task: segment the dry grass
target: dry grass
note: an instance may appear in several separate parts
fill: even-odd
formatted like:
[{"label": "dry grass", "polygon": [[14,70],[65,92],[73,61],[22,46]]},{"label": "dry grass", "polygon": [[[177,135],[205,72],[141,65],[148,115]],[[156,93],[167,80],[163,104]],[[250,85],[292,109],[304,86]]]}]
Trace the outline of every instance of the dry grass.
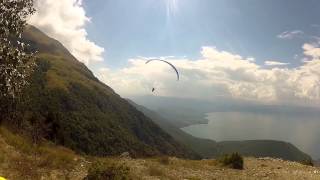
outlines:
[{"label": "dry grass", "polygon": [[[270,179],[320,179],[320,169],[316,167],[306,166],[299,163],[291,162],[268,158],[264,159],[248,158],[244,158],[245,164],[244,170],[239,171],[221,166],[218,160],[185,160],[172,157],[162,157],[147,159],[127,159],[116,157],[103,158],[78,156],[72,151],[66,148],[47,143],[35,148],[29,145],[28,141],[0,127],[0,175],[10,179],[49,179],[63,179],[82,180],[87,176],[88,168],[93,166],[89,172],[98,174],[101,172],[105,175],[114,175],[123,174],[122,172],[128,173],[127,179],[140,179],[144,180],[155,179],[165,179],[174,180],[189,179],[187,180],[212,179]],[[98,161],[103,162],[101,166],[93,167],[94,164],[86,161],[94,162]]]},{"label": "dry grass", "polygon": [[148,169],[149,175],[151,176],[155,176],[160,177],[165,176],[165,174],[164,170],[160,167],[155,165],[151,165]]},{"label": "dry grass", "polygon": [[4,127],[0,127],[0,146],[2,147],[0,150],[0,169],[5,171],[4,175],[5,175],[11,179],[41,179],[41,177],[46,177],[51,176],[52,172],[56,172],[61,175],[58,176],[64,178],[68,176],[71,171],[80,163],[79,158],[74,152],[66,148],[60,146],[56,146],[48,143],[45,143],[39,146],[32,145],[28,139],[23,138],[20,136],[12,133]]},{"label": "dry grass", "polygon": [[167,156],[163,156],[159,158],[158,161],[160,164],[165,165],[169,165],[170,163],[170,158]]},{"label": "dry grass", "polygon": [[14,157],[10,160],[9,167],[11,172],[14,173],[16,179],[18,177],[22,179],[40,179],[41,177],[40,169],[38,169],[36,164],[35,163],[32,159],[25,156],[16,156],[18,157]]},{"label": "dry grass", "polygon": [[71,151],[70,150],[59,146],[55,148],[49,147],[40,147],[38,151],[41,158],[39,160],[40,164],[38,165],[41,167],[46,167],[58,169],[62,167],[62,166],[67,170],[68,170],[75,166],[77,159],[76,155]]},{"label": "dry grass", "polygon": [[185,179],[192,180],[203,180],[199,177],[195,177],[191,176],[192,177],[188,177]]},{"label": "dry grass", "polygon": [[116,179],[123,180],[129,180],[133,179],[131,174],[130,169],[125,163],[117,162],[104,159],[100,159],[92,163],[88,170],[88,174],[85,178],[85,180],[95,180],[102,179],[109,180],[107,179],[118,180]]},{"label": "dry grass", "polygon": [[35,150],[34,146],[32,146],[32,144],[30,140],[23,138],[22,137],[11,132],[7,129],[3,127],[0,127],[0,133],[1,135],[8,144],[18,149],[24,153],[28,154],[32,154]]},{"label": "dry grass", "polygon": [[0,152],[0,164],[4,163],[6,159],[6,154],[4,152]]}]

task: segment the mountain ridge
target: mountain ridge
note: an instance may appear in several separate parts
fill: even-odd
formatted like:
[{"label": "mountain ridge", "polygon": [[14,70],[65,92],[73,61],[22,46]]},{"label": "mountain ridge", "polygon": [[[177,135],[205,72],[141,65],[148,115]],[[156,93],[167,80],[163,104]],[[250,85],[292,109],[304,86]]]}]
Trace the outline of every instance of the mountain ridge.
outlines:
[{"label": "mountain ridge", "polygon": [[80,153],[103,156],[108,155],[117,155],[127,151],[134,157],[138,157],[158,155],[169,155],[188,158],[198,158],[197,154],[189,150],[180,144],[142,113],[138,111],[124,99],[123,99],[108,86],[99,81],[87,67],[76,59],[61,43],[56,40],[49,37],[33,26],[28,26],[25,30],[22,37],[24,42],[29,44],[31,51],[37,51],[37,67],[32,77],[30,86],[24,90],[23,95],[25,103],[21,103],[16,113],[20,121],[21,127],[28,127],[32,129],[43,129],[43,136],[48,139],[72,149]]}]

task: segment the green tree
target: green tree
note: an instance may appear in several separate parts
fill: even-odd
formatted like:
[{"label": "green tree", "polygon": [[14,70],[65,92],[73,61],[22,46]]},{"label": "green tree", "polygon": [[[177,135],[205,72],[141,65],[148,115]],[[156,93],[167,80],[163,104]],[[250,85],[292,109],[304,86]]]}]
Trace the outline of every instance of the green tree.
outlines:
[{"label": "green tree", "polygon": [[27,19],[30,15],[34,13],[35,9],[33,7],[33,0],[0,0],[0,105],[0,120],[6,119],[10,119],[14,118],[11,116],[20,93],[25,86],[28,85],[28,79],[31,74],[33,70],[35,65],[34,60],[34,54],[27,49],[29,45],[24,43],[21,36],[24,29],[27,24]]}]

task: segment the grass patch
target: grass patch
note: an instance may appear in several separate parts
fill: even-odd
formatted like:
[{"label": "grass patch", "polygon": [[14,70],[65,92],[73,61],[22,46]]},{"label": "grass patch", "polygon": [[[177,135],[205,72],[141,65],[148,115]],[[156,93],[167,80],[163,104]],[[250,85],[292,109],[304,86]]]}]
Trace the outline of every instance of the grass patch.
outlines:
[{"label": "grass patch", "polygon": [[19,156],[21,157],[16,157],[12,159],[11,158],[12,162],[9,165],[10,169],[14,172],[14,174],[22,179],[40,179],[41,175],[41,174],[38,170],[37,165],[35,164],[38,164],[31,159],[27,157]]},{"label": "grass patch", "polygon": [[161,177],[166,175],[163,169],[162,170],[159,166],[153,165],[151,165],[148,169],[149,174],[150,176],[154,176]]},{"label": "grass patch", "polygon": [[88,175],[86,176],[84,180],[129,180],[133,179],[131,175],[130,174],[130,168],[124,164],[120,164],[106,160],[96,160],[91,166],[88,171]]},{"label": "grass patch", "polygon": [[225,166],[235,169],[243,169],[243,166],[244,162],[243,158],[240,154],[236,153],[231,153],[233,154],[229,154],[223,155],[220,159],[219,157],[219,162],[224,166]]},{"label": "grass patch", "polygon": [[170,158],[167,156],[163,156],[159,158],[158,161],[160,164],[165,165],[169,165],[170,163]]},{"label": "grass patch", "polygon": [[34,146],[32,145],[31,141],[27,140],[28,139],[22,138],[22,137],[11,132],[5,128],[4,127],[0,127],[0,132],[6,142],[7,143],[12,146],[18,149],[24,153],[28,154],[32,154],[36,150]]},{"label": "grass patch", "polygon": [[63,147],[57,147],[53,148],[44,146],[46,147],[40,147],[39,150],[38,149],[41,158],[40,159],[39,166],[42,167],[47,167],[59,169],[62,168],[66,170],[68,170],[72,168],[76,165],[77,161],[76,160],[77,158],[74,152],[70,150]]},{"label": "grass patch", "polygon": [[4,138],[5,143],[13,147],[18,153],[13,153],[9,158],[5,154],[6,151],[2,152],[0,149],[0,162],[5,161],[8,165],[8,172],[11,172],[16,177],[21,177],[21,179],[40,179],[40,177],[47,174],[52,170],[58,170],[65,176],[63,177],[68,177],[69,174],[79,162],[78,157],[74,152],[68,149],[61,146],[57,146],[45,141],[39,145],[32,145],[31,141],[17,134],[12,133],[4,127],[0,127],[0,136]]}]

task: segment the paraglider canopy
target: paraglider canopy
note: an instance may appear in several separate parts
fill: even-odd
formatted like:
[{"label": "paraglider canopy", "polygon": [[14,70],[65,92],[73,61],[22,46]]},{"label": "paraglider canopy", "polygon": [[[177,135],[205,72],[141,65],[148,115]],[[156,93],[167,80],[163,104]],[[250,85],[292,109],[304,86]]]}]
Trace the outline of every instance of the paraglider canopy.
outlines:
[{"label": "paraglider canopy", "polygon": [[147,60],[145,64],[147,64],[153,61],[160,61],[166,63],[172,67],[176,73],[177,77],[177,81],[179,81],[180,77],[179,73],[177,69],[174,65],[169,62],[165,60],[157,59],[149,59],[148,62]]}]

